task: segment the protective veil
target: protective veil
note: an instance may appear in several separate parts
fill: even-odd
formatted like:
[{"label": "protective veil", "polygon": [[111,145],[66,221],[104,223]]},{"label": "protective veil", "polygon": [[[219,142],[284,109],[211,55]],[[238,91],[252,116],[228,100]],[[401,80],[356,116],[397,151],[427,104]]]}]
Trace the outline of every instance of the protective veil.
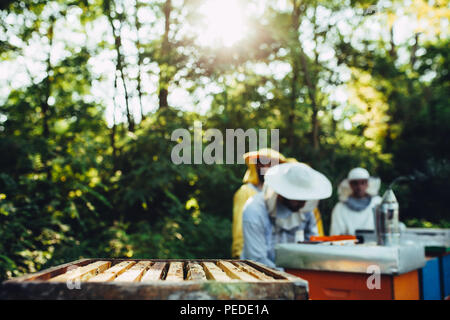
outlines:
[{"label": "protective veil", "polygon": [[352,191],[348,178],[343,180],[338,187],[339,202],[335,206],[332,212],[330,235],[355,235],[355,231],[358,229],[374,230],[373,208],[381,202],[381,198],[378,194],[381,182],[379,178],[369,177],[367,193],[370,197],[359,200],[351,197]]}]

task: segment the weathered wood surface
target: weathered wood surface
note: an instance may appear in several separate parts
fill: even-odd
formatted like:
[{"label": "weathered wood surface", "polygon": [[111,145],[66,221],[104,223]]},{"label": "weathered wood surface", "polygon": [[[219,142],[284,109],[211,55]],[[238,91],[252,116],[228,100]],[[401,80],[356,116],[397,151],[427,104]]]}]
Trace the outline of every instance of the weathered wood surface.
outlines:
[{"label": "weathered wood surface", "polygon": [[123,273],[137,263],[134,261],[123,261],[106,270],[102,273],[99,274],[88,280],[90,282],[102,282],[111,281],[115,279],[118,276]]},{"label": "weathered wood surface", "polygon": [[6,281],[14,281],[18,282],[23,281],[46,281],[61,274],[65,273],[68,268],[73,268],[76,266],[84,266],[88,264],[94,260],[92,259],[80,259],[72,262],[66,263],[43,270],[38,272],[17,277],[11,279]]},{"label": "weathered wood surface", "polygon": [[249,261],[245,261],[246,265],[250,267],[252,267],[259,270],[259,271],[264,270],[264,273],[276,280],[299,281],[297,280],[306,281],[300,278],[282,271],[276,270],[278,269],[273,269],[266,266],[261,263],[255,261],[247,260]]},{"label": "weathered wood surface", "polygon": [[207,280],[205,272],[203,268],[200,264],[196,263],[192,263],[190,261],[187,265],[187,280]]},{"label": "weathered wood surface", "polygon": [[140,261],[134,265],[129,269],[114,279],[114,282],[135,282],[140,281],[141,278],[145,271],[147,270],[151,263],[150,261]]},{"label": "weathered wood surface", "polygon": [[259,280],[255,277],[244,271],[240,269],[230,262],[226,261],[220,261],[216,263],[230,278],[235,279],[246,281],[257,281]]},{"label": "weathered wood surface", "polygon": [[205,273],[208,280],[225,281],[231,281],[232,279],[221,269],[214,263],[212,262],[202,262],[202,266],[204,267]]},{"label": "weathered wood surface", "polygon": [[75,269],[70,270],[65,273],[55,277],[49,280],[51,282],[60,282],[78,280],[82,281],[86,281],[100,273],[104,271],[110,267],[111,263],[110,261],[97,261],[86,266],[80,267],[75,267]]},{"label": "weathered wood surface", "polygon": [[155,262],[142,277],[141,282],[156,281],[161,280],[166,264],[165,262]]},{"label": "weathered wood surface", "polygon": [[182,281],[184,280],[183,263],[184,262],[171,262],[165,279],[167,281]]},{"label": "weathered wood surface", "polygon": [[262,272],[252,267],[247,264],[240,262],[235,262],[234,264],[241,270],[247,273],[260,280],[265,281],[272,281],[275,279],[274,278],[269,276]]}]

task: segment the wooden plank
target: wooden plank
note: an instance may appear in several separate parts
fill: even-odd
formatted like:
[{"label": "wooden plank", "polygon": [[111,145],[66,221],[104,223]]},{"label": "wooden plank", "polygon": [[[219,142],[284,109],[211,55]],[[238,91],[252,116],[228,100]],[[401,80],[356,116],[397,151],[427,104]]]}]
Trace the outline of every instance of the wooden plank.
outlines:
[{"label": "wooden plank", "polygon": [[231,278],[246,281],[257,281],[258,279],[259,278],[253,276],[246,272],[241,270],[230,262],[226,261],[218,261],[217,265]]},{"label": "wooden plank", "polygon": [[202,262],[202,266],[203,266],[208,280],[225,281],[231,281],[232,279],[223,271],[217,265],[212,262]]},{"label": "wooden plank", "polygon": [[86,281],[100,273],[104,271],[110,267],[111,263],[110,261],[98,261],[93,263],[92,263],[82,267],[78,267],[74,269],[70,270],[65,273],[55,277],[49,280],[51,282],[60,282],[78,280],[82,281]]},{"label": "wooden plank", "polygon": [[165,280],[168,281],[182,281],[184,280],[183,269],[183,262],[171,262],[169,266],[169,271],[168,269],[167,275]]},{"label": "wooden plank", "polygon": [[259,271],[264,273],[272,277],[276,280],[289,280],[294,281],[303,280],[296,277],[294,276],[285,272],[280,271],[276,269],[271,268],[259,262],[254,261],[250,260],[248,260],[244,263],[258,270]]},{"label": "wooden plank", "polygon": [[123,273],[131,267],[137,262],[134,261],[123,261],[106,270],[102,273],[99,274],[88,280],[90,282],[105,282],[114,280],[116,277]]},{"label": "wooden plank", "polygon": [[41,281],[45,281],[60,275],[66,272],[68,268],[71,268],[83,266],[88,264],[94,259],[79,259],[79,260],[52,267],[46,269],[35,273],[27,274],[17,277],[12,278],[3,282],[12,282],[33,281],[37,280]]},{"label": "wooden plank", "polygon": [[196,263],[189,262],[187,266],[187,280],[207,280],[205,272],[200,264]]},{"label": "wooden plank", "polygon": [[162,280],[161,279],[166,263],[162,262],[157,262],[152,265],[151,266],[147,272],[142,276],[141,282],[154,281]]},{"label": "wooden plank", "polygon": [[247,273],[260,280],[267,281],[271,281],[275,280],[275,279],[254,268],[242,262],[234,262],[234,266],[235,265],[241,270]]},{"label": "wooden plank", "polygon": [[147,270],[151,263],[151,261],[140,261],[129,269],[114,279],[114,282],[136,282],[140,280],[144,272]]}]

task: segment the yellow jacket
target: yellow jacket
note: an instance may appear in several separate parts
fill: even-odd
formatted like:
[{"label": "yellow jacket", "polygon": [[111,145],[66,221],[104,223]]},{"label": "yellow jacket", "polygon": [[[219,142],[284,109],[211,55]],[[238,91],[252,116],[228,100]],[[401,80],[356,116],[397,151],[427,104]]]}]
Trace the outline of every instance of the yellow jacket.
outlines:
[{"label": "yellow jacket", "polygon": [[[296,160],[292,158],[287,158],[275,151],[270,149],[262,149],[257,152],[249,153],[244,155],[248,168],[244,176],[243,181],[244,184],[235,192],[233,199],[233,210],[232,233],[232,258],[239,258],[242,253],[244,242],[242,226],[243,212],[243,208],[247,200],[258,192],[258,188],[259,180],[257,172],[256,165],[248,161],[249,155],[251,156],[257,154],[278,158],[280,162],[296,162]],[[322,219],[318,208],[315,208],[314,210],[319,236],[323,236],[324,235]]]}]

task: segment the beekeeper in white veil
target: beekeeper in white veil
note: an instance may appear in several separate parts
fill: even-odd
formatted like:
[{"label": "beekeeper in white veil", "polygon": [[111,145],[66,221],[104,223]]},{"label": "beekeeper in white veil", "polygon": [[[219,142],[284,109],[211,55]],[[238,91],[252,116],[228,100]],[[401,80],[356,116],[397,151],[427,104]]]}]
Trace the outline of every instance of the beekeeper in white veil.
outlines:
[{"label": "beekeeper in white veil", "polygon": [[339,201],[335,206],[332,212],[331,222],[330,235],[355,235],[356,229],[374,230],[374,225],[373,208],[381,202],[381,198],[378,194],[381,182],[379,178],[371,177],[369,173],[366,169],[358,167],[351,170],[346,178],[341,183],[338,188]]},{"label": "beekeeper in white veil", "polygon": [[243,212],[243,223],[244,245],[241,258],[257,261],[271,267],[275,267],[275,245],[279,243],[290,243],[308,239],[313,235],[318,235],[317,225],[313,211],[319,199],[329,198],[332,192],[331,182],[321,173],[302,163],[285,163],[270,168],[266,173],[263,191],[250,198],[245,204]]}]

